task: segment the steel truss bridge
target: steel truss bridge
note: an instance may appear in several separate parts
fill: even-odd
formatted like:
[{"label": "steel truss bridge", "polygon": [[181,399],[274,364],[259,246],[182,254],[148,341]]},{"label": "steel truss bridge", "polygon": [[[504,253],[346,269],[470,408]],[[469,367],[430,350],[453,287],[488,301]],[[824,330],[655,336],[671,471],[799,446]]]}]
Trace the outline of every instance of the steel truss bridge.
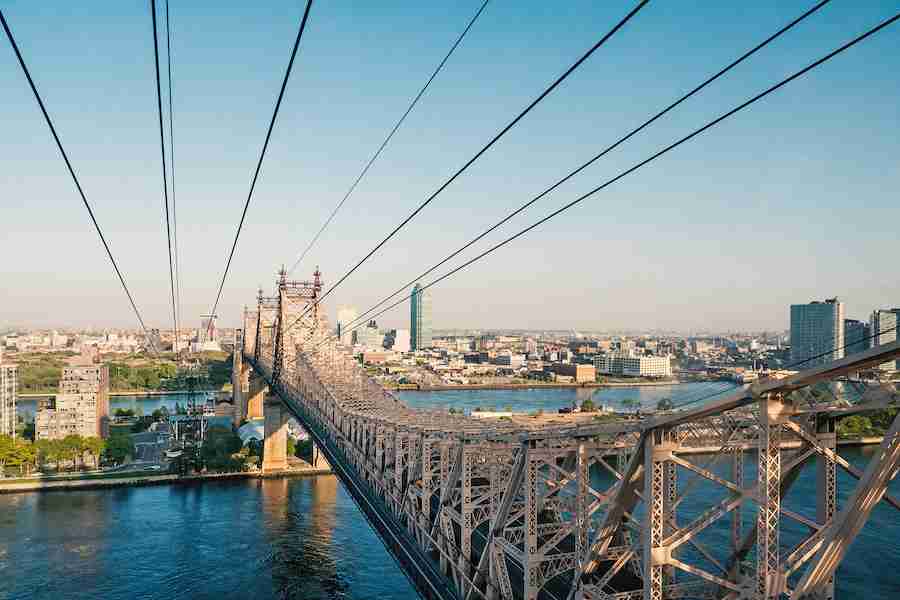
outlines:
[{"label": "steel truss bridge", "polygon": [[[266,409],[277,399],[304,427],[423,597],[443,600],[506,599],[611,600],[697,598],[734,599],[833,598],[835,573],[876,504],[883,501],[900,510],[900,501],[886,491],[900,464],[900,416],[863,469],[836,454],[835,422],[838,417],[898,405],[895,383],[859,381],[854,375],[900,355],[900,342],[894,342],[779,379],[764,379],[702,405],[638,420],[609,421],[590,415],[557,415],[487,419],[409,408],[374,381],[332,334],[315,301],[321,288],[317,271],[315,282],[288,282],[282,272],[273,297],[258,296],[256,311],[245,311],[243,336],[235,353],[235,372],[243,389],[270,389]],[[815,462],[815,497],[792,498],[788,493],[809,462]],[[850,482],[853,491],[838,509],[838,479]]]}]

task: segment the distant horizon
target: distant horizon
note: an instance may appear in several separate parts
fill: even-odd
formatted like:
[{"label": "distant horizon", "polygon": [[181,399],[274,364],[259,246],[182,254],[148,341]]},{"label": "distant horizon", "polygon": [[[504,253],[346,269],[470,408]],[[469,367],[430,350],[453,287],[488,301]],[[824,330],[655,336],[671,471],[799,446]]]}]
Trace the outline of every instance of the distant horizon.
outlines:
[{"label": "distant horizon", "polygon": [[[734,328],[730,329],[710,329],[684,330],[657,328],[581,328],[577,327],[563,328],[505,327],[440,327],[431,329],[435,335],[452,335],[459,333],[479,331],[484,334],[495,333],[531,333],[597,335],[666,335],[670,334],[704,336],[754,334],[767,334],[780,335],[789,331],[789,327],[759,330]],[[32,326],[21,324],[2,324],[0,328],[0,335],[4,336],[14,332],[19,333],[28,331],[45,332],[53,331],[62,332],[82,332],[101,333],[105,331],[120,331],[143,334],[141,328],[96,325],[88,326],[66,325]],[[409,329],[409,326],[382,326],[379,322],[378,329]],[[158,329],[162,333],[174,331],[172,327],[152,327],[148,329]],[[196,330],[201,329],[201,325],[183,327],[179,331]],[[236,326],[217,325],[217,329],[234,330]]]}]

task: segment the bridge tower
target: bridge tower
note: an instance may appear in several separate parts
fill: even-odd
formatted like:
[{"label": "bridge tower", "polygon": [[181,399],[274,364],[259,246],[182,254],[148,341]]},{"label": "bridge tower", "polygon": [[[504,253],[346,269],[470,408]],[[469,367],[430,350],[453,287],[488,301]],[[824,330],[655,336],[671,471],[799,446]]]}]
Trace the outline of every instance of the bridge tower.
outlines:
[{"label": "bridge tower", "polygon": [[258,362],[260,358],[261,340],[261,318],[263,299],[263,291],[261,287],[258,289],[257,302],[258,300],[257,314],[256,333],[254,339],[254,347],[253,352],[254,362]]},{"label": "bridge tower", "polygon": [[272,383],[273,387],[278,387],[284,366],[284,327],[285,305],[285,298],[287,283],[287,273],[283,265],[279,272],[277,307],[277,312],[274,336],[273,364],[272,369]]},{"label": "bridge tower", "polygon": [[244,346],[246,337],[244,333],[247,326],[247,312],[245,307],[243,321],[243,329],[235,330],[232,374],[231,378],[234,410],[234,425],[239,427],[243,420],[247,419],[248,413],[248,403],[250,369],[243,359],[245,350]]}]

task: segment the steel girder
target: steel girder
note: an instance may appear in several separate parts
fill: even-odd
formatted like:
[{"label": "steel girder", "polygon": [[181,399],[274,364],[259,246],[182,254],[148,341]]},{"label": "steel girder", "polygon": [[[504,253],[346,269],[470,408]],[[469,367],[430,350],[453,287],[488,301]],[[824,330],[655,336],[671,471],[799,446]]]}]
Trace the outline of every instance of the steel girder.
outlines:
[{"label": "steel girder", "polygon": [[[765,380],[705,407],[643,421],[603,423],[561,419],[476,419],[435,410],[411,410],[367,375],[359,363],[331,338],[324,317],[306,309],[309,298],[293,298],[282,289],[278,304],[260,299],[256,314],[247,313],[243,347],[257,369],[272,374],[279,334],[283,343],[278,391],[320,430],[350,468],[343,476],[382,505],[461,598],[539,598],[773,598],[783,593],[830,595],[836,566],[900,464],[900,421],[895,423],[879,454],[863,474],[834,453],[833,415],[855,408],[816,405],[800,394],[805,386],[832,379],[900,353],[900,346],[868,352],[780,380]],[[800,468],[813,455],[819,456],[816,518],[808,518],[781,502]],[[860,480],[851,502],[856,511],[835,513],[836,465]],[[730,533],[730,546],[712,551],[701,541],[705,531],[721,522]],[[896,390],[882,386],[859,395],[874,407],[896,403]],[[787,548],[780,533],[784,518],[801,524],[809,532]],[[701,510],[686,511],[686,498],[697,504],[696,486],[719,491]],[[758,451],[758,478],[747,482],[744,452]],[[757,512],[755,528],[743,531],[742,510]],[[757,557],[755,572],[742,564],[754,545]]]}]

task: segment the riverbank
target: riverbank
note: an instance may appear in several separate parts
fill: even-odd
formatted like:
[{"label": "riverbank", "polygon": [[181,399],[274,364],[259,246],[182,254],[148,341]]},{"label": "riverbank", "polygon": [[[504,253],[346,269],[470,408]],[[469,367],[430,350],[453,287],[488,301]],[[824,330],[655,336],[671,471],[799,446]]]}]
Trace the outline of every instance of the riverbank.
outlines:
[{"label": "riverbank", "polygon": [[161,474],[147,475],[131,473],[118,476],[111,474],[83,477],[76,476],[55,478],[18,478],[0,479],[0,494],[11,494],[29,492],[63,491],[97,489],[121,487],[137,487],[159,485],[175,485],[213,480],[245,479],[256,478],[260,479],[290,477],[305,477],[332,474],[330,468],[309,468],[293,469],[265,473],[258,471],[227,473],[208,473],[183,476],[175,474]]},{"label": "riverbank", "polygon": [[424,391],[481,390],[549,389],[584,388],[646,387],[665,386],[675,386],[690,383],[676,380],[668,381],[605,382],[560,383],[554,382],[501,383],[479,384],[450,384],[428,385],[404,385],[390,386],[386,388],[395,391]]},{"label": "riverbank", "polygon": [[[197,389],[193,391],[186,390],[160,391],[147,390],[113,391],[109,392],[109,397],[118,396],[150,397],[164,395],[185,395],[201,393],[215,393],[221,395],[230,395],[230,392],[219,389]],[[51,398],[56,396],[58,392],[48,393],[23,393],[17,394],[18,398],[28,399]]]},{"label": "riverbank", "polygon": [[[229,473],[208,473],[183,476],[175,474],[147,474],[125,473],[120,475],[115,473],[83,475],[76,474],[60,476],[0,479],[0,495],[33,492],[63,491],[187,484],[198,483],[213,480],[266,479],[292,477],[305,477],[334,474],[330,468],[309,467],[264,473],[260,471],[253,471]],[[836,444],[840,447],[856,447],[880,444],[884,438],[876,436],[838,439]],[[722,450],[717,445],[707,447],[685,447],[680,450],[678,454],[713,454]],[[803,444],[799,440],[782,443],[782,450],[799,449]],[[756,450],[756,443],[741,444],[744,450],[751,451]]]}]

